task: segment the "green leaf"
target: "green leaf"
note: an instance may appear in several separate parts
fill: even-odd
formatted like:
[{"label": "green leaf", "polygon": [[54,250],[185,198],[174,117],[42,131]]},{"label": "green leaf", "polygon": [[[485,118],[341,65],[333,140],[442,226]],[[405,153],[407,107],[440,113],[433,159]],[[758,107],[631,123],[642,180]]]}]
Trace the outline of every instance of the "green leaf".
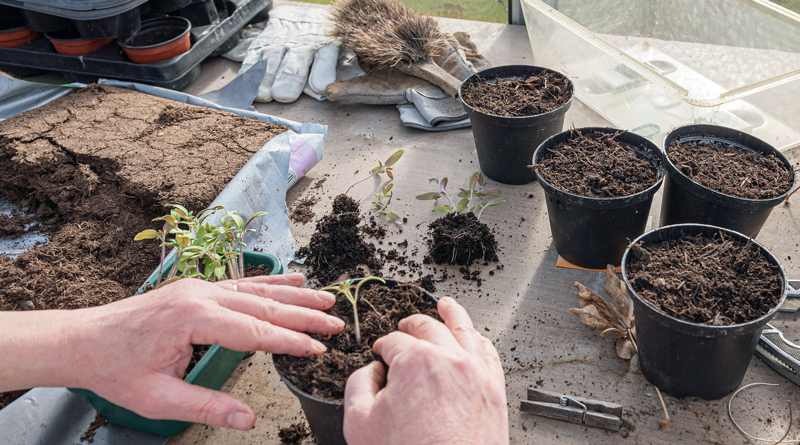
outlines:
[{"label": "green leaf", "polygon": [[136,241],[159,238],[158,237],[158,233],[156,230],[152,229],[147,229],[137,234],[134,238],[135,242]]},{"label": "green leaf", "polygon": [[482,186],[485,186],[487,183],[482,173],[478,172],[478,184]]},{"label": "green leaf", "polygon": [[491,206],[498,206],[503,204],[507,201],[504,199],[496,199],[486,203],[487,208],[488,207]]},{"label": "green leaf", "polygon": [[461,188],[460,190],[459,188],[459,193],[456,195],[459,197],[463,197],[461,198],[467,197],[467,198],[471,196],[472,195],[471,191]]},{"label": "green leaf", "polygon": [[499,196],[503,194],[502,190],[498,189],[485,189],[484,192],[485,196]]},{"label": "green leaf", "polygon": [[474,191],[478,182],[480,172],[475,172],[470,179],[468,188],[473,191]]},{"label": "green leaf", "polygon": [[387,212],[389,213],[386,213],[387,218],[394,223],[399,224],[400,224],[402,223],[402,219],[396,214],[392,212]]},{"label": "green leaf", "polygon": [[430,193],[426,193],[419,195],[416,196],[416,199],[421,200],[435,200],[440,198],[443,196],[439,193],[435,192],[428,192]]},{"label": "green leaf", "polygon": [[443,194],[444,192],[448,182],[448,178],[446,177],[441,180],[439,186],[440,186],[440,190]]},{"label": "green leaf", "polygon": [[393,180],[394,178],[392,171],[390,169],[386,169],[386,173],[389,178]]},{"label": "green leaf", "polygon": [[386,160],[385,165],[386,167],[390,167],[394,165],[402,156],[404,154],[404,150],[400,149],[394,153]]},{"label": "green leaf", "polygon": [[380,165],[376,167],[375,167],[368,172],[371,174],[377,173],[381,171],[383,167],[384,166]]},{"label": "green leaf", "polygon": [[434,207],[433,211],[435,212],[439,212],[448,213],[452,210],[450,206],[446,205],[444,206],[440,206]]}]

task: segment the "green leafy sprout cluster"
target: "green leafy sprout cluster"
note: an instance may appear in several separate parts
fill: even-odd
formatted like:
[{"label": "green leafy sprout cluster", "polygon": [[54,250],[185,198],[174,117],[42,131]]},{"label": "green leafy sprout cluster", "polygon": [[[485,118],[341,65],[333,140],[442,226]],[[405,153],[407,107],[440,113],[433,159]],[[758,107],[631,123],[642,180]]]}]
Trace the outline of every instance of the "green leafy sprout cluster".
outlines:
[{"label": "green leafy sprout cluster", "polygon": [[[165,222],[161,230],[148,229],[137,234],[133,240],[158,239],[161,243],[161,260],[156,287],[184,278],[198,278],[208,281],[219,281],[227,279],[235,279],[244,277],[244,263],[242,254],[245,244],[243,240],[246,233],[255,231],[247,228],[254,219],[267,214],[267,212],[257,212],[246,221],[234,211],[226,211],[219,226],[209,223],[207,218],[217,212],[226,210],[221,206],[205,209],[195,214],[180,205],[168,204],[171,209],[168,214],[153,220]],[[166,278],[162,281],[164,262],[168,247],[176,249],[176,258]]]},{"label": "green leafy sprout cluster", "polygon": [[422,194],[417,196],[416,199],[421,200],[437,200],[444,197],[450,203],[443,205],[434,207],[433,211],[447,214],[456,213],[475,213],[478,220],[486,208],[504,204],[506,200],[502,198],[503,191],[499,189],[486,188],[487,183],[481,172],[475,172],[470,179],[467,188],[460,188],[457,197],[461,198],[456,204],[446,192],[446,187],[448,183],[448,178],[446,177],[439,182],[439,191]]},{"label": "green leafy sprout cluster", "polygon": [[354,318],[354,327],[357,345],[361,345],[361,339],[357,305],[358,301],[358,296],[361,286],[370,281],[378,281],[384,284],[386,284],[385,280],[374,276],[372,276],[361,279],[355,287],[353,292],[353,282],[356,280],[349,279],[336,284],[321,288],[320,290],[326,291],[331,290],[337,291],[337,294],[343,294],[353,306]]},{"label": "green leafy sprout cluster", "polygon": [[389,177],[390,181],[386,186],[382,187],[380,191],[374,195],[376,199],[371,202],[375,213],[381,214],[394,223],[399,224],[402,222],[401,217],[388,209],[391,202],[393,194],[392,189],[394,185],[390,182],[394,179],[393,166],[402,157],[404,150],[400,149],[394,153],[384,162],[378,161],[378,165],[370,170],[368,176],[350,185],[344,194],[347,195],[354,186],[374,176],[385,173]]}]

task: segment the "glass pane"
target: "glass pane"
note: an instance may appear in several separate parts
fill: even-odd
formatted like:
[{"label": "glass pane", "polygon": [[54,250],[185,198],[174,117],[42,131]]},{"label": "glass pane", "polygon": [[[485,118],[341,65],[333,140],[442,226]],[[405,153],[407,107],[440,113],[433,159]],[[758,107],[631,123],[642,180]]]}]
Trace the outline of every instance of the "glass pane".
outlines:
[{"label": "glass pane", "polygon": [[[502,23],[508,23],[508,14],[504,5],[497,0],[452,0],[448,1],[434,0],[401,0],[401,2],[410,6],[418,12],[434,16],[446,17]],[[328,4],[334,2],[331,0],[299,0],[307,3]],[[800,0],[788,0],[791,1],[796,1],[800,2]],[[503,0],[507,4],[508,0]]]}]

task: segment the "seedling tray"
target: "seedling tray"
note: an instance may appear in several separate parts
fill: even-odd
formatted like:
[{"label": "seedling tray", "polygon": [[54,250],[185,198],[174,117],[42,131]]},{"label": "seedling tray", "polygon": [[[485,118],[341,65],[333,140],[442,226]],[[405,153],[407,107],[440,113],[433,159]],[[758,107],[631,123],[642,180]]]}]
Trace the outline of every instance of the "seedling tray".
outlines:
[{"label": "seedling tray", "polygon": [[200,63],[210,56],[220,54],[232,48],[238,41],[238,31],[260,13],[272,6],[272,0],[233,0],[229,2],[235,7],[228,17],[210,25],[197,27],[193,26],[192,33],[193,42],[190,50],[184,54],[162,62],[147,64],[131,63],[118,44],[113,43],[93,53],[83,56],[70,56],[57,54],[49,40],[42,38],[17,48],[0,48],[0,68],[20,77],[32,76],[38,71],[52,71],[63,72],[68,81],[92,81],[98,78],[111,78],[135,81],[172,89],[182,89],[197,78],[200,73]]},{"label": "seedling tray", "polygon": [[69,19],[80,20],[93,20],[106,18],[124,13],[145,3],[148,0],[0,0],[0,4],[14,7],[30,11],[38,12]]}]

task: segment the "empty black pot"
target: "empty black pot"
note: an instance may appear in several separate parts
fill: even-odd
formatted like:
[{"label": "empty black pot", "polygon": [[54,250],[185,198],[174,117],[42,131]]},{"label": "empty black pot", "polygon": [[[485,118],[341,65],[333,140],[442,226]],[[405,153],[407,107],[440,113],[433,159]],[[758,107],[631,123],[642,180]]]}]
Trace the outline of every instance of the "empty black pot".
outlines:
[{"label": "empty black pot", "polygon": [[[294,395],[298,398],[311,430],[316,440],[319,445],[346,445],[343,433],[344,409],[344,403],[326,400],[315,397],[299,389],[285,377],[278,366],[275,367],[280,377]],[[385,278],[386,286],[395,287],[402,282]],[[425,290],[421,289],[425,296],[434,303],[438,301],[432,294]],[[362,278],[353,280],[354,284],[360,282]],[[373,285],[384,285],[375,281]]]},{"label": "empty black pot", "polygon": [[[628,196],[613,198],[596,198],[577,195],[557,188],[544,179],[536,172],[537,177],[545,193],[550,225],[554,243],[559,254],[568,261],[578,266],[593,269],[604,269],[608,264],[619,265],[629,241],[644,233],[653,197],[660,186],[665,174],[657,146],[645,138],[634,133],[627,132],[618,136],[617,140],[648,158],[657,169],[658,179],[654,184],[644,191]],[[594,132],[615,133],[623,130],[599,127],[589,127],[563,132],[549,138],[538,147],[533,157],[533,163],[537,165],[558,144],[571,138],[574,130],[586,134]]]},{"label": "empty black pot", "polygon": [[756,237],[774,207],[784,200],[789,191],[777,197],[768,199],[747,199],[725,194],[709,188],[689,178],[676,167],[666,154],[666,150],[672,143],[697,142],[718,142],[767,155],[774,154],[791,172],[792,166],[786,157],[773,147],[760,139],[737,130],[713,125],[690,125],[675,129],[666,136],[664,144],[663,162],[668,174],[665,185],[661,211],[660,226],[684,223],[692,223],[705,224],[722,227],[736,231],[750,237]]},{"label": "empty black pot", "polygon": [[[733,392],[740,384],[745,374],[765,324],[774,317],[786,296],[785,288],[779,303],[766,314],[750,322],[726,326],[712,326],[684,321],[666,314],[638,296],[628,280],[627,272],[632,256],[630,248],[625,253],[622,262],[623,278],[633,301],[636,336],[640,366],[645,377],[661,390],[676,397],[696,396],[711,400],[720,398]],[[784,288],[787,282],[786,275],[777,258],[755,241],[737,232],[713,226],[694,224],[683,224],[663,227],[647,233],[632,242],[650,245],[681,237],[701,234],[710,237],[721,231],[738,240],[756,243],[770,263],[779,265]]]},{"label": "empty black pot", "polygon": [[[535,179],[533,172],[527,167],[538,145],[552,135],[562,130],[565,115],[572,102],[572,96],[564,105],[553,111],[539,115],[520,117],[510,117],[488,114],[474,108],[465,102],[460,92],[465,87],[476,83],[481,79],[491,82],[526,78],[545,72],[552,72],[559,76],[566,78],[563,74],[541,67],[521,65],[510,65],[487,69],[473,75],[465,80],[460,89],[459,96],[470,119],[481,171],[488,177],[499,182],[509,184],[525,184]],[[573,83],[567,79],[571,97],[574,93]]]}]

